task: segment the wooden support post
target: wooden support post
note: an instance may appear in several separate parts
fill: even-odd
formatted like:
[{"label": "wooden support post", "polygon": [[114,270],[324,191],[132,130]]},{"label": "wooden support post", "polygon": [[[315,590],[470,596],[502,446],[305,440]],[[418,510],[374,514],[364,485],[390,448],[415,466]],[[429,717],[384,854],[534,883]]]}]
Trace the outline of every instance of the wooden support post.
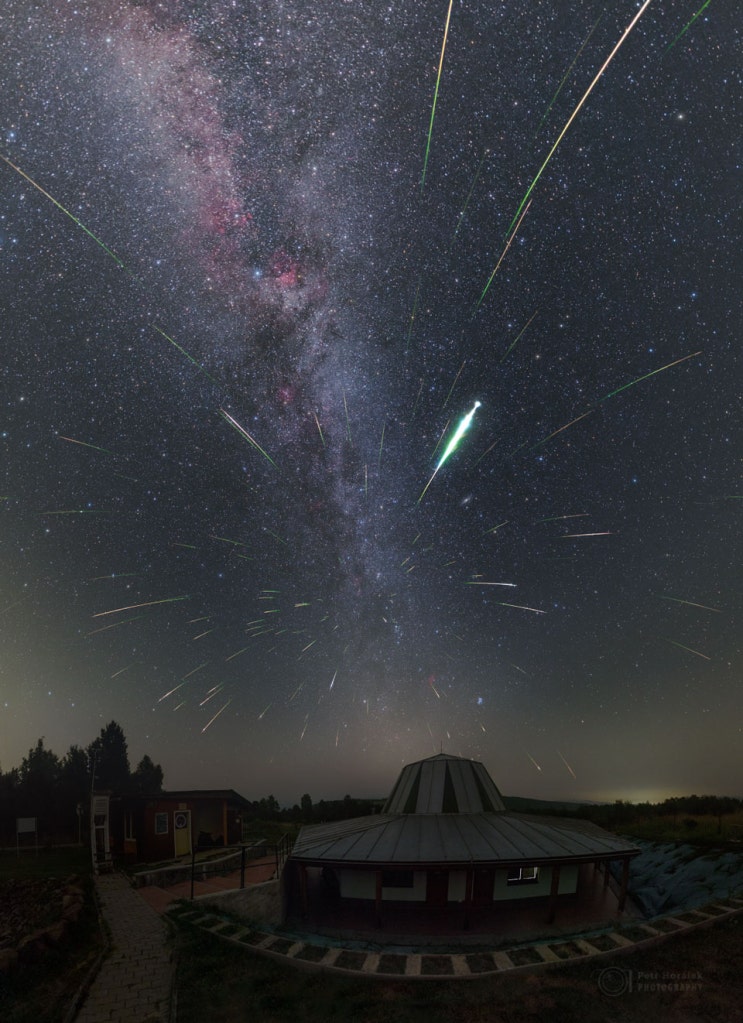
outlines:
[{"label": "wooden support post", "polygon": [[382,874],[381,870],[375,870],[375,921],[377,927],[381,927],[381,914],[382,892]]},{"label": "wooden support post", "polygon": [[307,878],[307,869],[304,863],[299,863],[300,896],[302,917],[307,917],[308,913],[308,901]]},{"label": "wooden support post", "polygon": [[624,911],[626,899],[629,877],[629,872],[630,862],[629,857],[624,857],[622,865],[621,887],[618,902],[618,912],[621,913]]},{"label": "wooden support post", "polygon": [[554,922],[556,911],[557,899],[559,890],[560,874],[560,863],[552,865],[552,871],[547,922],[550,923]]},{"label": "wooden support post", "polygon": [[603,885],[604,889],[608,888],[611,874],[610,869],[610,861],[605,859],[604,864],[604,878]]},{"label": "wooden support post", "polygon": [[470,910],[472,905],[473,891],[473,868],[467,868],[466,873],[464,911],[463,929],[469,929],[469,924]]}]

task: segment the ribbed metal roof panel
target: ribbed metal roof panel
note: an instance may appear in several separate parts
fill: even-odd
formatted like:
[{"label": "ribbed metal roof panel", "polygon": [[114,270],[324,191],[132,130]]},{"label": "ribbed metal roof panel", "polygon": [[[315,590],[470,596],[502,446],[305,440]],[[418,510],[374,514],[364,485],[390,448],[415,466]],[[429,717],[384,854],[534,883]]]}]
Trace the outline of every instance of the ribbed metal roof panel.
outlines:
[{"label": "ribbed metal roof panel", "polygon": [[418,793],[418,797],[415,810],[416,813],[427,812],[431,812],[431,788],[433,783],[434,771],[433,765],[429,762],[425,761],[416,766],[420,776],[420,781]]},{"label": "ribbed metal roof panel", "polygon": [[[470,813],[506,810],[499,792],[482,763],[444,754],[439,754],[421,761],[405,765],[383,809],[383,813],[432,813],[451,812]],[[447,773],[452,783],[447,796]],[[456,807],[451,807],[452,789]]]},{"label": "ribbed metal roof panel", "polygon": [[638,852],[632,844],[597,827],[585,828],[585,822],[575,822],[579,827],[571,828],[572,821],[541,820],[511,813],[481,813],[477,814],[416,814],[384,815],[302,828],[291,857],[308,861],[378,865],[428,863],[480,863],[517,862],[530,863],[555,859],[564,860]]}]

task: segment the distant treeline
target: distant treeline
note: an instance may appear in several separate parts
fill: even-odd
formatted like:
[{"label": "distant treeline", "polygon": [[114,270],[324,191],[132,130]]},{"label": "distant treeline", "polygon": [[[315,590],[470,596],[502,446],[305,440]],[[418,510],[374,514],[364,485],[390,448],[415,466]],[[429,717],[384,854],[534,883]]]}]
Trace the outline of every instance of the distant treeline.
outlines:
[{"label": "distant treeline", "polygon": [[311,797],[307,792],[301,798],[301,802],[290,807],[282,807],[272,795],[250,803],[252,809],[244,813],[245,820],[286,822],[284,823],[319,823],[330,822],[378,813],[385,802],[385,799],[359,799],[346,795],[341,800],[321,800],[314,804]]},{"label": "distant treeline", "polygon": [[36,817],[39,843],[44,844],[87,840],[91,792],[93,788],[118,794],[155,794],[162,791],[163,769],[146,754],[134,770],[130,769],[126,738],[120,725],[112,720],[86,748],[72,745],[62,759],[45,746],[43,737],[31,748],[19,767],[0,773],[0,844],[7,845],[16,843],[16,819]]},{"label": "distant treeline", "polygon": [[[666,819],[677,824],[682,818],[688,821],[698,816],[710,816],[718,818],[743,811],[743,800],[735,797],[693,794],[689,796],[671,797],[657,803],[644,802],[636,803],[620,800],[609,803],[568,803],[533,800],[517,797],[503,797],[508,810],[522,813],[545,814],[556,816],[584,819],[612,830],[635,822]],[[693,830],[693,825],[687,825],[688,830]]]},{"label": "distant treeline", "polygon": [[[163,792],[163,770],[146,754],[134,770],[130,769],[124,730],[112,720],[88,747],[71,746],[62,759],[45,747],[43,737],[31,748],[19,767],[0,774],[0,845],[15,844],[17,818],[37,817],[40,843],[87,840],[91,791],[107,790],[117,795],[134,793],[148,795]],[[743,800],[731,797],[689,795],[669,798],[659,803],[619,801],[611,803],[552,802],[514,797],[503,797],[509,811],[584,819],[611,830],[628,829],[640,834],[638,826],[667,823],[690,833],[696,829],[698,817],[716,817],[721,834],[723,817],[743,812]],[[273,795],[252,801],[243,822],[275,822],[278,826],[331,822],[380,813],[385,799],[360,799],[345,795],[343,799],[314,801],[306,792],[298,804],[283,808]]]}]

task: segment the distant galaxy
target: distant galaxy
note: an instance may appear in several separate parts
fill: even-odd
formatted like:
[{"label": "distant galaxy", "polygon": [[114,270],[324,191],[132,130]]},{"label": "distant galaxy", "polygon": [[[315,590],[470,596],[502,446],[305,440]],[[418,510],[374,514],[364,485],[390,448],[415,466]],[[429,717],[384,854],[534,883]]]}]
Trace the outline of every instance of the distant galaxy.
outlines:
[{"label": "distant galaxy", "polygon": [[58,755],[91,741],[111,718],[123,725],[134,763],[146,751],[164,767],[166,787],[231,787],[254,799],[272,792],[282,801],[385,793],[404,762],[443,751],[483,760],[503,792],[549,798],[653,798],[693,791],[729,792],[741,759],[741,511],[741,24],[728,3],[599,3],[503,5],[392,0],[384,5],[301,0],[87,0],[6,0],[0,78],[0,294],[4,356],[1,373],[0,767],[15,767],[40,736]]}]

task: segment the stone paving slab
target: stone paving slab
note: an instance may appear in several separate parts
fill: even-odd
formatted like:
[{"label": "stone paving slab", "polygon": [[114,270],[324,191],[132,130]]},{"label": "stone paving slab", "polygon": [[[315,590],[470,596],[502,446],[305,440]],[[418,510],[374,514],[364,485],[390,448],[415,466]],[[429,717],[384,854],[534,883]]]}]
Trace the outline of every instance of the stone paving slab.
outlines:
[{"label": "stone paving slab", "polygon": [[173,980],[173,966],[166,925],[159,915],[139,896],[125,876],[115,873],[95,877],[95,883],[103,917],[110,933],[111,948],[88,992],[85,1000],[74,1023],[167,1023],[170,1015],[170,1003]]},{"label": "stone paving slab", "polygon": [[[322,969],[341,969],[345,972],[355,972],[365,976],[422,978],[429,977],[446,978],[481,976],[503,971],[526,970],[576,961],[575,954],[566,958],[557,954],[543,941],[485,953],[446,952],[368,952],[350,951],[338,946],[325,947],[318,936],[317,942],[295,941],[292,945],[284,938],[288,949],[282,953],[290,959],[310,947],[316,948],[317,956],[301,956],[303,963],[309,962]],[[719,908],[725,913],[709,915],[697,910],[698,921],[691,923],[669,916],[662,919],[673,923],[670,932],[650,923],[637,924],[637,928],[646,936],[634,939],[611,929],[596,935],[568,936],[566,940],[580,951],[581,957],[601,957],[634,947],[647,945],[684,931],[743,913],[743,900],[733,900],[733,905]],[[172,913],[173,917],[189,926],[201,926],[206,932],[229,941],[235,941],[235,935],[221,935],[215,929],[213,913],[195,915],[189,910]],[[250,942],[253,949],[272,951],[271,946],[277,939],[278,935],[256,933],[257,942]],[[404,960],[404,970],[389,972],[389,958]],[[522,963],[522,953],[530,949],[538,958]],[[480,962],[471,967],[468,958],[492,962],[491,968]],[[355,965],[348,960],[360,960]]]}]

